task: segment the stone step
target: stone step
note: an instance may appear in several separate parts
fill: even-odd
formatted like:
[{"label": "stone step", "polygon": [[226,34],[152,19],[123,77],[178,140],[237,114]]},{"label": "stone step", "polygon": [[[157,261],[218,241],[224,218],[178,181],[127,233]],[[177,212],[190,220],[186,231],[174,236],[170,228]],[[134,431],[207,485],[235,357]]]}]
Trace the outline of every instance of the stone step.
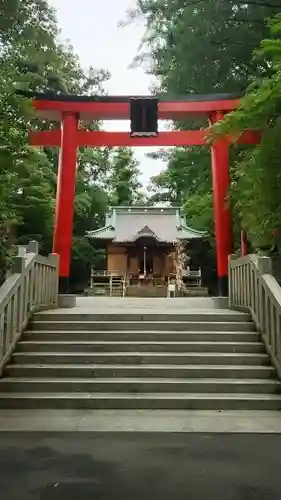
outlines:
[{"label": "stone step", "polygon": [[114,393],[79,393],[75,394],[69,393],[20,393],[22,394],[0,393],[0,408],[4,409],[114,409],[118,410],[133,409],[161,409],[182,410],[187,409],[200,410],[281,410],[281,395],[263,394],[247,394],[243,393],[233,394],[229,393],[211,394],[189,394],[175,393],[177,394],[163,393],[122,394]]},{"label": "stone step", "polygon": [[18,364],[70,364],[116,364],[134,365],[145,364],[159,364],[163,365],[167,364],[182,365],[204,365],[208,364],[217,365],[265,365],[269,364],[269,358],[267,354],[263,353],[211,353],[201,352],[196,353],[192,352],[186,353],[167,352],[163,353],[137,352],[92,353],[72,353],[44,352],[40,353],[36,352],[16,352],[12,355],[12,362]]},{"label": "stone step", "polygon": [[240,393],[252,393],[273,394],[280,393],[281,384],[275,380],[249,379],[176,379],[162,378],[144,379],[138,378],[86,379],[54,378],[47,379],[13,378],[5,378],[0,380],[0,393],[4,392],[17,393],[71,393],[75,394],[80,392],[85,393],[152,393]]},{"label": "stone step", "polygon": [[[150,299],[149,308],[145,299],[109,299],[85,300],[89,308],[44,312],[38,313],[18,344],[0,382],[0,408],[31,409],[145,409],[182,410],[186,409],[219,410],[281,410],[281,384],[276,378],[276,374],[249,314],[224,309],[202,308],[203,301],[188,299],[184,303],[179,299]],[[198,309],[187,306],[189,300],[202,305]]]},{"label": "stone step", "polygon": [[30,325],[30,329],[38,331],[65,330],[91,331],[95,330],[100,331],[113,331],[111,330],[122,331],[156,330],[165,331],[237,331],[255,331],[255,325],[251,322],[229,322],[217,321],[213,322],[203,321],[161,321],[147,322],[143,321],[139,322],[126,321],[96,321],[75,321],[69,320],[67,321],[35,321]]},{"label": "stone step", "polygon": [[232,378],[247,379],[251,378],[260,379],[271,379],[275,377],[275,371],[273,367],[269,365],[262,365],[258,366],[252,365],[182,365],[129,365],[96,365],[76,364],[72,365],[60,364],[48,364],[44,365],[28,364],[15,364],[6,366],[4,376],[23,378],[37,377],[38,378],[64,378],[68,377],[73,379],[82,378],[109,378],[113,377],[122,378],[134,378],[138,377],[143,378],[202,378]]},{"label": "stone step", "polygon": [[23,341],[100,341],[128,341],[132,342],[139,341],[208,341],[239,342],[258,342],[261,336],[256,332],[216,332],[212,331],[204,332],[199,331],[195,332],[169,331],[108,331],[83,331],[73,330],[65,331],[61,330],[43,331],[26,331],[23,336]]},{"label": "stone step", "polygon": [[120,312],[116,313],[107,312],[102,314],[97,312],[93,313],[89,312],[86,314],[74,312],[71,310],[67,313],[60,313],[52,311],[48,312],[35,313],[33,322],[41,321],[62,321],[66,322],[75,321],[91,321],[96,322],[100,321],[115,322],[154,322],[152,321],[161,322],[170,322],[174,320],[182,322],[188,321],[231,322],[252,322],[251,317],[248,313],[242,313],[234,311],[220,310],[218,311],[208,310],[184,312],[175,310],[174,312],[168,312],[152,313],[143,311],[134,313],[124,312],[120,308]]},{"label": "stone step", "polygon": [[265,350],[263,342],[206,342],[194,342],[196,341],[189,342],[137,341],[132,342],[118,341],[20,341],[17,346],[17,352],[50,353],[52,352],[57,353],[95,353],[106,352],[110,353],[121,352],[135,352],[139,353],[146,352],[160,352],[179,353],[192,352],[233,353],[261,353]]},{"label": "stone step", "polygon": [[[153,313],[172,313],[177,312],[186,313],[191,312],[191,313],[200,311],[205,312],[214,312],[219,313],[223,311],[227,312],[238,312],[234,310],[229,311],[229,299],[226,297],[209,297],[175,298],[177,299],[161,298],[148,299],[142,298],[138,299],[132,298],[113,298],[109,301],[107,297],[89,297],[79,296],[77,299],[77,305],[78,309],[71,311],[74,313],[86,313],[92,314],[96,312],[100,314],[105,313],[115,313],[120,314],[120,312],[132,314],[136,312]],[[67,313],[67,311],[44,311],[47,313]]]}]

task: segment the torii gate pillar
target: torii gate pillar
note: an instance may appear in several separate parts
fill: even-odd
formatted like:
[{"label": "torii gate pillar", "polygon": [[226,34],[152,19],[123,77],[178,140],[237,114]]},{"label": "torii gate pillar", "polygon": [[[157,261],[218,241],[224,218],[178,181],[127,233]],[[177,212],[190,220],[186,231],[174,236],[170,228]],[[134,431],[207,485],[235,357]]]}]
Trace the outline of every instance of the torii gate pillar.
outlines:
[{"label": "torii gate pillar", "polygon": [[[228,296],[228,258],[233,250],[233,240],[232,221],[231,214],[227,198],[230,184],[229,163],[229,143],[226,138],[222,138],[213,143],[211,149],[212,180],[213,194],[214,220],[216,239],[217,265],[218,281],[218,291],[220,296]],[[221,120],[225,115],[221,112],[216,112],[211,115],[211,123]]]},{"label": "torii gate pillar", "polygon": [[61,129],[61,142],[57,181],[56,205],[53,240],[53,253],[60,255],[59,266],[59,289],[60,293],[67,293],[70,271],[74,210],[77,154],[77,141],[78,119],[77,113],[67,112],[62,114]]}]

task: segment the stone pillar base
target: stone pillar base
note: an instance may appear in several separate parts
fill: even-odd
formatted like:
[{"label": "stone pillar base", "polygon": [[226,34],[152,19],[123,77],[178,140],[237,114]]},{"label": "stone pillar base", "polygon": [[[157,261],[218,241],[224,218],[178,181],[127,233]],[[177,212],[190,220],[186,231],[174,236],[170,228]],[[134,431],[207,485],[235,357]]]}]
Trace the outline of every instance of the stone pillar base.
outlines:
[{"label": "stone pillar base", "polygon": [[67,295],[59,294],[58,297],[58,308],[72,308],[76,306],[76,296],[74,295]]}]

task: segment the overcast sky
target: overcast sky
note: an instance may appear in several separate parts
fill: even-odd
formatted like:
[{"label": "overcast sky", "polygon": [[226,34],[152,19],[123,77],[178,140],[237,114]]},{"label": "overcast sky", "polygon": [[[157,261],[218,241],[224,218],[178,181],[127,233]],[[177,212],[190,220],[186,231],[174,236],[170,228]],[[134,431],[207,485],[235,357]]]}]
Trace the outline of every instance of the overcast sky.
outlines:
[{"label": "overcast sky", "polygon": [[[152,77],[146,75],[142,68],[128,69],[137,52],[144,30],[144,25],[139,22],[125,28],[118,27],[118,22],[126,18],[126,11],[135,6],[135,0],[49,0],[49,2],[57,11],[58,22],[61,29],[61,39],[70,41],[79,57],[83,68],[91,65],[96,68],[106,68],[111,74],[111,78],[106,87],[109,94],[118,95],[142,95],[149,94],[149,90],[152,83]],[[135,154],[141,165],[142,181],[146,186],[150,176],[157,174],[164,167],[161,162],[147,159],[145,153],[153,149],[135,148]],[[129,130],[129,124],[125,122],[107,122],[106,128],[113,130]]]}]

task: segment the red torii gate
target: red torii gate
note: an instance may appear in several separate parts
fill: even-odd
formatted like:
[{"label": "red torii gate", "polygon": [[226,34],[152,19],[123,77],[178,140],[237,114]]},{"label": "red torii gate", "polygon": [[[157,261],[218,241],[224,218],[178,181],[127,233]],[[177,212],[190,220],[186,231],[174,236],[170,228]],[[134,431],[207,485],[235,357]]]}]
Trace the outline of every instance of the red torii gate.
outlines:
[{"label": "red torii gate", "polygon": [[[200,146],[206,144],[208,129],[202,130],[171,131],[161,132],[155,137],[132,137],[129,132],[117,132],[91,131],[79,128],[79,120],[86,122],[97,120],[128,120],[130,116],[130,107],[131,97],[103,97],[71,96],[47,94],[32,94],[34,108],[37,116],[49,121],[61,122],[61,128],[44,131],[30,131],[30,144],[34,146],[47,147],[60,147],[60,155],[57,184],[56,208],[53,241],[53,252],[60,255],[60,291],[66,291],[69,276],[71,252],[76,172],[77,150],[79,146],[105,147],[126,146],[132,147],[141,146]],[[214,214],[216,241],[219,294],[225,297],[228,293],[228,256],[232,253],[233,247],[231,214],[226,202],[229,186],[229,147],[232,142],[231,138],[220,138],[211,145],[211,160]],[[160,98],[158,105],[158,118],[164,120],[182,120],[190,116],[202,116],[208,118],[210,125],[224,118],[225,114],[235,109],[239,103],[239,99],[232,95],[192,96],[181,99],[172,99]],[[243,144],[256,144],[260,142],[259,133],[250,131],[243,134],[238,141]]]}]

